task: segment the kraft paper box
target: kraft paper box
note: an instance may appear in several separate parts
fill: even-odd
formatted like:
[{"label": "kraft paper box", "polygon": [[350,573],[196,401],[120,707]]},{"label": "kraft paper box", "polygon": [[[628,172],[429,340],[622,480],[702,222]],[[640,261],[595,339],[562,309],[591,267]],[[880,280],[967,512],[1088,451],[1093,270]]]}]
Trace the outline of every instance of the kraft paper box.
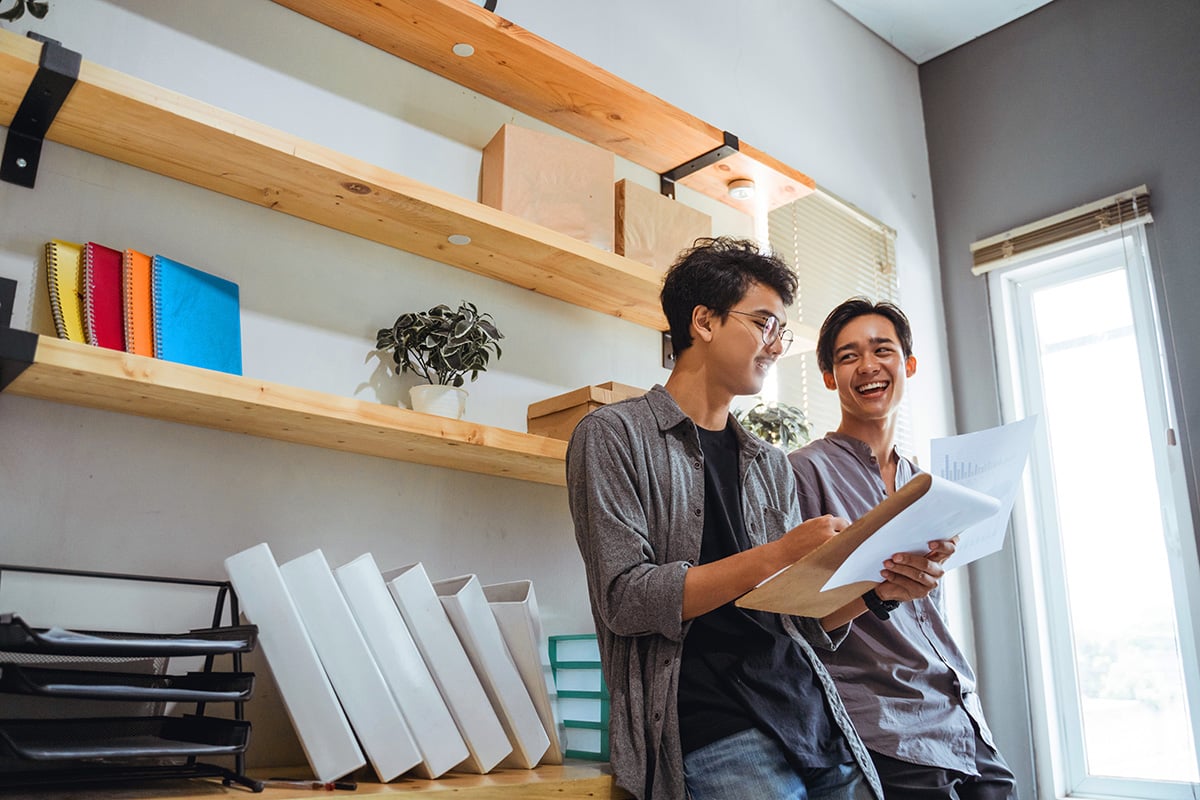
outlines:
[{"label": "kraft paper box", "polygon": [[534,403],[529,406],[527,416],[527,432],[534,434],[568,441],[579,421],[590,412],[604,405],[628,398],[642,396],[646,390],[610,381],[602,384],[584,387],[558,396]]},{"label": "kraft paper box", "polygon": [[616,253],[664,271],[672,265],[681,251],[691,247],[697,238],[712,236],[712,220],[709,215],[638,184],[623,179],[615,184],[615,212],[616,224],[614,245]]},{"label": "kraft paper box", "polygon": [[614,246],[614,155],[598,146],[561,136],[504,124],[483,150],[481,173],[481,203],[568,235],[611,253]]}]

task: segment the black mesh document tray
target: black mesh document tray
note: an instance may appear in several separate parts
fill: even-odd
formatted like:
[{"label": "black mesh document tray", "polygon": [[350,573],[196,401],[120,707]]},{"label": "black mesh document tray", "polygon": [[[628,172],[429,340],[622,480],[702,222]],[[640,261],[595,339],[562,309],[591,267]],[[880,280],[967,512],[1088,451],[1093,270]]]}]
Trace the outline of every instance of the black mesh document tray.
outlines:
[{"label": "black mesh document tray", "polygon": [[101,700],[133,700],[151,702],[232,702],[248,700],[253,692],[254,673],[190,672],[184,675],[163,675],[29,667],[24,665],[0,662],[0,692],[51,697],[87,698]]},{"label": "black mesh document tray", "polygon": [[73,631],[60,628],[31,628],[17,614],[3,613],[0,617],[0,651],[94,657],[122,656],[126,657],[212,655],[250,652],[257,642],[257,626],[249,625],[198,629],[183,633],[164,634],[154,633]]},{"label": "black mesh document tray", "polygon": [[[237,598],[229,581],[103,572],[0,564],[0,580],[7,589],[0,615],[0,800],[10,791],[34,787],[118,784],[154,779],[213,778],[261,793],[264,784],[243,773],[251,723],[245,721],[244,704],[253,693],[254,674],[242,671],[242,657],[257,646],[258,628],[240,624]],[[144,597],[167,597],[169,603],[184,599],[195,608],[180,616],[179,633],[135,632],[141,619],[153,618],[154,603],[130,612],[131,604],[103,602],[112,594],[137,601],[144,586]],[[195,713],[165,716],[171,703],[193,704]],[[209,704],[224,704],[224,715],[205,716]],[[53,590],[63,585],[70,590],[47,601]],[[232,760],[233,768],[199,759]],[[38,625],[27,623],[17,612],[24,610]],[[95,611],[95,602],[118,613]],[[169,668],[174,659],[180,659],[175,675]],[[70,619],[103,621],[71,624]]]},{"label": "black mesh document tray", "polygon": [[0,720],[0,741],[16,756],[35,761],[95,759],[185,757],[229,755],[243,752],[248,744],[250,724],[245,721],[190,715],[179,717],[139,717]]}]

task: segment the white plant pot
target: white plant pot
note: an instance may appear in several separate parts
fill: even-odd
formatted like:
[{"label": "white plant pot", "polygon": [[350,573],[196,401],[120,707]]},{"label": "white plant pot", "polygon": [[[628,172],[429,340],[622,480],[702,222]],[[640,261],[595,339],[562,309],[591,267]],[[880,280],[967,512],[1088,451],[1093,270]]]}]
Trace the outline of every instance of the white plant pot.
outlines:
[{"label": "white plant pot", "polygon": [[464,389],[448,385],[422,384],[411,387],[410,394],[412,409],[419,412],[444,416],[456,419],[461,419],[465,412],[466,401],[468,394]]}]

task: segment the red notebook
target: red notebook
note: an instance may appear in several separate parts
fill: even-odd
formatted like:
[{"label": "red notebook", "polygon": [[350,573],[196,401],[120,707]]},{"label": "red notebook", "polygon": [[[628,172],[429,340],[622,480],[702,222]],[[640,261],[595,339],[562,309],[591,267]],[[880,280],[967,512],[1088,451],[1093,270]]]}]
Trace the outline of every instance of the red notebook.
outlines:
[{"label": "red notebook", "polygon": [[85,244],[84,257],[84,320],[87,343],[120,351],[125,351],[124,316],[124,306],[122,292],[123,252],[92,242]]}]

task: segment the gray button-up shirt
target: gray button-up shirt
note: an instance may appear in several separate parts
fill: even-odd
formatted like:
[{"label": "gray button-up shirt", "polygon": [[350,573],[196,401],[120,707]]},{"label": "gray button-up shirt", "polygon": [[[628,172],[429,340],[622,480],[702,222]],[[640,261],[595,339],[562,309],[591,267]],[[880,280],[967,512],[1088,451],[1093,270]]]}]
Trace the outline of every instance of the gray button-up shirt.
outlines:
[{"label": "gray button-up shirt", "polygon": [[[941,586],[928,597],[901,604],[886,622],[866,613],[853,621],[849,635],[836,651],[820,653],[862,738],[873,751],[911,763],[950,769],[976,776],[974,721],[988,746],[994,746],[978,697],[974,673],[951,636],[941,610]],[[887,497],[881,472],[867,444],[845,434],[831,433],[788,456],[797,480],[801,508],[805,516],[832,514],[854,521]],[[908,482],[918,470],[908,459],[898,457],[896,489]]]},{"label": "gray button-up shirt", "polygon": [[[699,558],[703,531],[704,487],[703,457],[695,425],[664,388],[658,385],[644,396],[603,407],[586,416],[575,429],[566,455],[569,500],[579,548],[585,564],[590,600],[601,650],[603,670],[611,693],[610,736],[611,760],[617,784],[639,798],[682,800],[685,796],[677,700],[682,643],[690,624],[681,620],[684,574]],[[752,436],[735,424],[740,447],[739,466],[746,532],[753,546],[774,540],[801,522],[794,481],[783,453]],[[883,795],[868,754],[855,732],[834,685],[811,646],[831,649],[837,645],[814,619],[784,617],[784,627],[800,647],[821,683],[834,718],[880,799]]]}]

